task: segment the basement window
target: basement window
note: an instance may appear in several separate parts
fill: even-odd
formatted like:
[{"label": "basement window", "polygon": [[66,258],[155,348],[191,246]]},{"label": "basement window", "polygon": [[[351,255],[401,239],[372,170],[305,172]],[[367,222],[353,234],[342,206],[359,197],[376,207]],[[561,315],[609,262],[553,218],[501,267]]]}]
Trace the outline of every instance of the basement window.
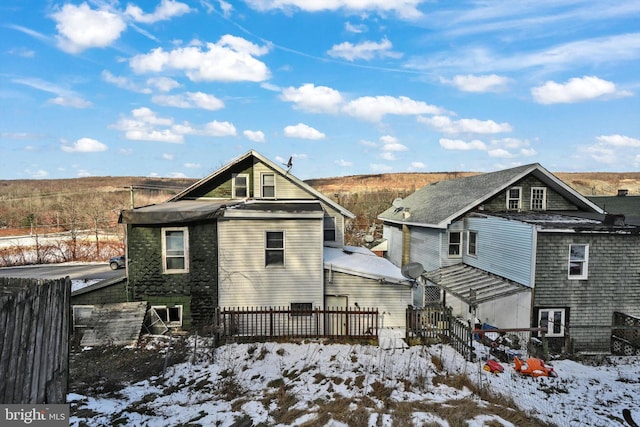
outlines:
[{"label": "basement window", "polygon": [[156,306],[151,306],[158,318],[160,320],[168,327],[178,327],[182,326],[182,319],[183,307],[182,305],[168,306]]},{"label": "basement window", "polygon": [[538,315],[539,327],[543,328],[547,328],[546,337],[564,337],[565,317],[565,309],[554,308],[552,309],[540,309]]},{"label": "basement window", "polygon": [[291,303],[290,308],[291,312],[291,316],[307,316],[307,317],[312,315],[312,303]]}]

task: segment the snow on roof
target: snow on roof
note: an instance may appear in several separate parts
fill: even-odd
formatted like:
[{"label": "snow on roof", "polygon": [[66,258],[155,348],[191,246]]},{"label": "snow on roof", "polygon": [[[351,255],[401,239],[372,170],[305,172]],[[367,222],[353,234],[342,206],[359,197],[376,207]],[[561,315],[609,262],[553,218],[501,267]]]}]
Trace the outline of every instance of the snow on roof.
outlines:
[{"label": "snow on roof", "polygon": [[390,282],[410,285],[410,281],[401,274],[401,270],[396,266],[386,259],[378,256],[365,247],[346,246],[341,248],[324,247],[324,262],[325,268],[331,268],[332,270],[354,275],[371,278],[376,280],[383,279]]}]

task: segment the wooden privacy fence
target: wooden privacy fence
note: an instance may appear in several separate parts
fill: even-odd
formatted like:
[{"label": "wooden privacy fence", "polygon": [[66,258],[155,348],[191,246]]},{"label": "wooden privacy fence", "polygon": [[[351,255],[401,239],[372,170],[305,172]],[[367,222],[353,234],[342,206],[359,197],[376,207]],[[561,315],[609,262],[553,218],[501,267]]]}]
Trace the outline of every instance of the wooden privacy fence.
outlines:
[{"label": "wooden privacy fence", "polygon": [[44,281],[25,279],[0,278],[0,402],[7,404],[57,404],[66,402],[69,368],[68,360],[71,281],[68,277],[64,279]]},{"label": "wooden privacy fence", "polygon": [[417,338],[423,340],[431,340],[448,343],[468,360],[473,360],[475,356],[473,350],[472,335],[473,327],[467,322],[458,318],[452,314],[452,309],[448,307],[438,306],[431,306],[420,309],[408,308],[406,312],[406,338],[409,343],[412,338]]},{"label": "wooden privacy fence", "polygon": [[369,340],[378,338],[378,309],[340,307],[336,308],[292,309],[288,307],[224,307],[216,309],[214,320],[216,332],[220,340],[225,341],[229,339],[250,341],[256,339],[285,338],[339,338],[362,339]]}]

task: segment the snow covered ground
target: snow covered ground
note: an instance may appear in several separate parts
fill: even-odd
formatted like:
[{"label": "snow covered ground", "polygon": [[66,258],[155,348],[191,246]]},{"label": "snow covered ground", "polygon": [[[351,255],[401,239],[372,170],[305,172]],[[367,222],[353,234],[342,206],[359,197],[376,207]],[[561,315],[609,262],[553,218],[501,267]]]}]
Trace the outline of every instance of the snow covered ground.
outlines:
[{"label": "snow covered ground", "polygon": [[[511,426],[544,425],[539,421],[558,426],[623,426],[622,409],[628,408],[636,419],[640,421],[640,357],[606,357],[602,366],[590,366],[567,360],[552,363],[559,376],[555,378],[524,378],[507,363],[502,374],[492,374],[482,369],[483,362],[467,362],[451,348],[445,345],[407,347],[399,336],[399,331],[385,331],[378,346],[354,344],[288,343],[229,344],[213,350],[200,342],[191,362],[172,366],[162,375],[126,387],[113,397],[70,394],[68,399],[72,406],[71,426],[107,426],[116,425],[157,426],[193,425],[214,426],[250,425],[315,426],[381,426],[404,425],[454,426]],[[524,412],[517,413],[509,409],[512,402]]]}]

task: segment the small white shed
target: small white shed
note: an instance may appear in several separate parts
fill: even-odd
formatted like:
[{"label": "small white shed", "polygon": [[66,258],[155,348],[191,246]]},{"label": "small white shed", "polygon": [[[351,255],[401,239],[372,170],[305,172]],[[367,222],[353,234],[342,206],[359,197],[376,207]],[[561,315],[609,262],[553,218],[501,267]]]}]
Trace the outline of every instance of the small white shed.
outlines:
[{"label": "small white shed", "polygon": [[324,279],[325,307],[331,307],[342,306],[368,308],[378,308],[380,314],[379,327],[390,328],[406,328],[406,308],[413,303],[413,294],[416,290],[414,283],[403,276],[400,269],[387,260],[376,255],[367,248],[346,246],[342,248],[324,247]]}]

